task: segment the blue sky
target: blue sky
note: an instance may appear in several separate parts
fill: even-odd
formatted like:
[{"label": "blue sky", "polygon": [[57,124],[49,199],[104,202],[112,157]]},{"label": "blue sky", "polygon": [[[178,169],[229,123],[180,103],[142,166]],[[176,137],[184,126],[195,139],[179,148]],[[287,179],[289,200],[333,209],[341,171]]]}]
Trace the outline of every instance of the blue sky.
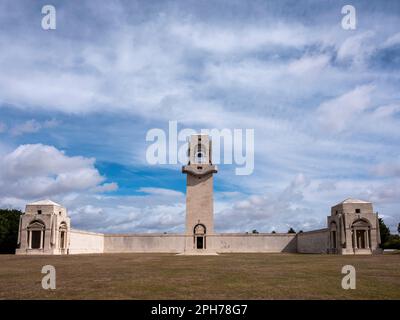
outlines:
[{"label": "blue sky", "polygon": [[[178,121],[179,129],[255,129],[255,166],[252,175],[236,176],[233,165],[222,165],[215,177],[215,215],[217,231],[286,231],[291,227],[304,230],[324,227],[331,206],[349,197],[373,201],[376,209],[394,232],[400,220],[400,3],[396,1],[210,1],[51,1],[57,11],[57,30],[45,31],[41,29],[41,9],[48,1],[1,1],[0,15],[0,206],[22,208],[29,201],[50,197],[68,207],[74,227],[107,232],[179,232],[183,230],[185,205],[185,178],[178,165],[151,166],[146,161],[146,133],[153,128],[168,129],[168,121]],[[341,7],[351,3],[356,9],[357,25],[355,31],[341,28]]]}]

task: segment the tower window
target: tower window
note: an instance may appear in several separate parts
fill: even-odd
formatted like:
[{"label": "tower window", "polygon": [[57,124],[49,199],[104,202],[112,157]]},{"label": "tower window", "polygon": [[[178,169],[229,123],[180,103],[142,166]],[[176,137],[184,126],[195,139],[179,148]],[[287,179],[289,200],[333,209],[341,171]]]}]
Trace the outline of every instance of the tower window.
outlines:
[{"label": "tower window", "polygon": [[202,144],[199,143],[196,147],[195,152],[195,159],[196,163],[205,163],[206,159],[206,155],[205,148]]},{"label": "tower window", "polygon": [[361,210],[359,209],[355,209],[355,213],[361,213]]},{"label": "tower window", "polygon": [[38,214],[42,214],[42,210],[38,210],[37,213]]}]

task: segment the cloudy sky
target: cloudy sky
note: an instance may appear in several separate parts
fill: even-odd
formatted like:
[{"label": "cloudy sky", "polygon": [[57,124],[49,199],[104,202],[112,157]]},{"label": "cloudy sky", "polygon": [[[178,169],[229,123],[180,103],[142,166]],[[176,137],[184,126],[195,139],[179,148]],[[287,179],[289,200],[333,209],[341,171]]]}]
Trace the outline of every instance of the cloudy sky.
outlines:
[{"label": "cloudy sky", "polygon": [[[246,176],[235,175],[235,165],[220,165],[214,181],[216,230],[223,232],[252,230],[286,232],[289,227],[305,230],[324,227],[331,206],[349,197],[373,201],[376,209],[394,232],[400,219],[400,1],[395,1],[204,1],[42,1],[2,0],[0,8],[0,207],[23,208],[28,201],[49,198],[67,206],[75,228],[106,232],[182,232],[184,224],[185,204],[185,178],[178,165],[150,165],[146,160],[146,133],[153,128],[168,129],[168,121],[177,121],[179,129],[255,129],[255,172]],[[57,29],[45,31],[41,28],[42,6],[51,2],[57,10]],[[344,30],[341,25],[341,7],[351,3],[356,9],[357,24],[355,30]]]}]

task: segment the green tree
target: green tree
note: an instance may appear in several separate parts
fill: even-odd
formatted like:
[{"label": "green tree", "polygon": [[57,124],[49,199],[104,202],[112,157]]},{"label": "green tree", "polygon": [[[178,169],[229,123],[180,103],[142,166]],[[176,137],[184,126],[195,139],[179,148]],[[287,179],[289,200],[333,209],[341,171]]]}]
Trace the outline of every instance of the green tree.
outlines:
[{"label": "green tree", "polygon": [[385,224],[382,218],[379,218],[379,224],[381,240],[381,246],[383,246],[390,238],[390,231],[388,227]]},{"label": "green tree", "polygon": [[294,229],[291,227],[288,231],[288,233],[296,233]]},{"label": "green tree", "polygon": [[400,235],[400,224],[399,222],[397,230]]},{"label": "green tree", "polygon": [[253,234],[258,234],[259,232],[255,229],[253,230],[252,231]]},{"label": "green tree", "polygon": [[398,235],[391,235],[388,241],[384,243],[384,249],[395,249],[400,250],[400,236]]},{"label": "green tree", "polygon": [[14,253],[17,246],[18,233],[19,225],[19,219],[22,212],[18,210],[0,209],[0,253]]}]

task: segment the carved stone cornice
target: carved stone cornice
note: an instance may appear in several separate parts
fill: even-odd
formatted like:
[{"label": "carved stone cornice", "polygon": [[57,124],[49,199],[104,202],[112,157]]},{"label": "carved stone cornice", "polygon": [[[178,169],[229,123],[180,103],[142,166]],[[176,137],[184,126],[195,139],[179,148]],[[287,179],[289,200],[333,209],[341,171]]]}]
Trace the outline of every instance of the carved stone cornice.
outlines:
[{"label": "carved stone cornice", "polygon": [[184,173],[191,174],[195,176],[202,176],[211,173],[217,173],[218,170],[216,165],[208,164],[191,164],[182,167],[182,172]]}]

